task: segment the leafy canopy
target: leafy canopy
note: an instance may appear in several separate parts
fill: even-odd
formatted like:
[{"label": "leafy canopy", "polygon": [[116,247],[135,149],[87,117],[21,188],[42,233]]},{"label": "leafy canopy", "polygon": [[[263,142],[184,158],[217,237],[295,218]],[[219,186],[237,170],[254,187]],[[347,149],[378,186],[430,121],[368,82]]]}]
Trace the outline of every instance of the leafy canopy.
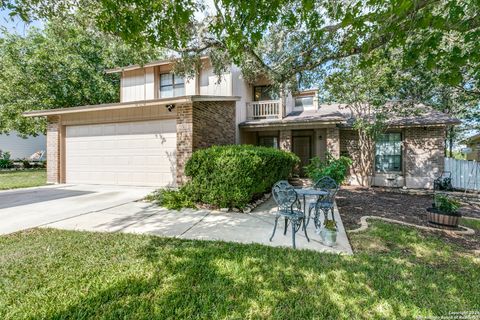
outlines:
[{"label": "leafy canopy", "polygon": [[3,32],[0,38],[0,133],[15,130],[25,135],[35,135],[45,130],[45,119],[23,117],[22,112],[30,110],[38,110],[113,102],[119,100],[119,75],[108,75],[104,73],[105,69],[152,59],[159,55],[156,51],[146,48],[142,51],[134,50],[116,37],[102,33],[92,26],[75,20],[55,20],[46,23],[44,30],[31,28],[25,36]]},{"label": "leafy canopy", "polygon": [[[245,76],[254,78],[261,73],[276,83],[296,85],[299,79],[314,71],[320,71],[334,61],[354,55],[360,55],[376,50],[399,49],[404,66],[421,62],[424,67],[440,69],[439,79],[452,86],[461,84],[465,67],[478,66],[480,55],[479,29],[480,25],[480,0],[353,0],[347,1],[329,0],[325,1],[303,0],[213,0],[213,6],[209,9],[203,1],[187,0],[172,1],[160,0],[133,0],[125,1],[103,0],[98,1],[86,0],[6,0],[3,4],[24,18],[61,16],[74,11],[87,11],[102,29],[119,35],[124,39],[139,46],[146,44],[172,49],[192,61],[204,54],[215,55],[216,70],[221,71],[223,66],[232,62],[240,66]],[[480,79],[478,68],[472,73],[472,78],[477,84]]]}]

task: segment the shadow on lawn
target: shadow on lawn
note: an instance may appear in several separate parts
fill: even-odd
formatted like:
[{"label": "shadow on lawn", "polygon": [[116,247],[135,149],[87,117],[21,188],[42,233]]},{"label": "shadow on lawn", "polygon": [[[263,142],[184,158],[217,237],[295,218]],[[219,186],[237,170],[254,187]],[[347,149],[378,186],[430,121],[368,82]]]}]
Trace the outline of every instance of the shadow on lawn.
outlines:
[{"label": "shadow on lawn", "polygon": [[[479,287],[471,282],[480,275],[475,269],[475,263],[453,261],[450,250],[438,254],[430,250],[441,250],[440,244],[434,242],[426,247],[415,231],[401,233],[394,239],[385,239],[388,250],[381,253],[363,253],[352,257],[265,247],[258,245],[234,245],[220,242],[190,241],[152,237],[138,252],[137,258],[149,264],[148,271],[115,283],[105,290],[94,293],[84,300],[53,316],[53,318],[192,318],[272,318],[295,319],[311,318],[326,319],[349,318],[399,318],[410,317],[413,313],[443,315],[451,311],[472,309],[477,298],[473,292]],[[399,246],[393,244],[398,240]]]}]

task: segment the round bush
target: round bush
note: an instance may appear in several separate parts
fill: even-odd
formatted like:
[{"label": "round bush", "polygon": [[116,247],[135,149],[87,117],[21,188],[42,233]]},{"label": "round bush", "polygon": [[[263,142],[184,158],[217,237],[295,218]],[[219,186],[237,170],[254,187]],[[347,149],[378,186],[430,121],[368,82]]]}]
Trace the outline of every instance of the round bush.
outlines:
[{"label": "round bush", "polygon": [[188,161],[184,172],[192,179],[180,190],[189,194],[193,201],[211,204],[220,207],[243,207],[252,200],[254,196],[265,192],[271,188],[275,182],[287,178],[300,160],[295,154],[272,148],[244,145],[232,145],[228,146],[216,146],[196,151]]}]

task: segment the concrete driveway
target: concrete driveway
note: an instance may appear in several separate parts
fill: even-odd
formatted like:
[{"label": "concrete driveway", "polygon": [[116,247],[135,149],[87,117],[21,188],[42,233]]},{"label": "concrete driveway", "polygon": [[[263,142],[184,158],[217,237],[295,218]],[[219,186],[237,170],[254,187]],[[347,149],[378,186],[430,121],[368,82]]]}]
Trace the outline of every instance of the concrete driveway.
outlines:
[{"label": "concrete driveway", "polygon": [[79,217],[124,205],[140,199],[152,191],[154,188],[123,186],[79,185],[56,185],[33,188],[4,191],[0,192],[0,234],[5,234],[29,228],[43,226],[68,219]]}]

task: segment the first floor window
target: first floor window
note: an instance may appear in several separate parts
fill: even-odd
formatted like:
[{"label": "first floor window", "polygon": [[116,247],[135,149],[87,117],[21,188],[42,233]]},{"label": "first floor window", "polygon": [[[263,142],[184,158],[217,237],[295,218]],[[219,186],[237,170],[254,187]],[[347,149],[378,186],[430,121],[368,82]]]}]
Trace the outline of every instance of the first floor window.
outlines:
[{"label": "first floor window", "polygon": [[160,74],[160,98],[165,98],[181,96],[185,95],[185,85],[184,78],[170,73]]},{"label": "first floor window", "polygon": [[261,146],[269,147],[278,148],[278,137],[274,136],[259,136],[258,139],[258,145]]},{"label": "first floor window", "polygon": [[375,166],[376,172],[397,172],[402,170],[402,144],[401,133],[386,133],[380,135],[376,142],[375,162]]}]

